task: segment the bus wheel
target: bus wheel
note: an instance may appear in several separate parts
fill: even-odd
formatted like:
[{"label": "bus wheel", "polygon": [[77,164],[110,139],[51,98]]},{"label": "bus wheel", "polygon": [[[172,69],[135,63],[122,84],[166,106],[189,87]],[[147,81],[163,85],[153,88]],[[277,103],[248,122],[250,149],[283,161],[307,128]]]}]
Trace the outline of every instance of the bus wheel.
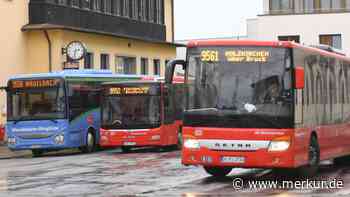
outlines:
[{"label": "bus wheel", "polygon": [[121,149],[123,153],[127,153],[131,152],[131,147],[126,146],[122,146]]},{"label": "bus wheel", "polygon": [[96,148],[96,144],[95,137],[92,131],[90,131],[87,133],[86,140],[86,145],[80,149],[84,153],[90,153],[94,152]]},{"label": "bus wheel", "polygon": [[232,168],[230,167],[204,167],[205,171],[209,174],[215,177],[224,177],[228,175],[232,170]]},{"label": "bus wheel", "polygon": [[339,157],[334,159],[333,161],[334,165],[342,166],[347,165],[349,165],[350,163],[350,156],[342,156],[344,157]]},{"label": "bus wheel", "polygon": [[317,138],[315,137],[317,136],[312,136],[310,142],[308,151],[309,157],[309,164],[306,166],[302,167],[298,169],[298,175],[305,177],[307,177],[314,176],[317,172],[319,168],[320,158],[320,150]]},{"label": "bus wheel", "polygon": [[34,149],[36,150],[32,150],[32,153],[33,157],[39,157],[43,155],[44,151],[42,150]]}]

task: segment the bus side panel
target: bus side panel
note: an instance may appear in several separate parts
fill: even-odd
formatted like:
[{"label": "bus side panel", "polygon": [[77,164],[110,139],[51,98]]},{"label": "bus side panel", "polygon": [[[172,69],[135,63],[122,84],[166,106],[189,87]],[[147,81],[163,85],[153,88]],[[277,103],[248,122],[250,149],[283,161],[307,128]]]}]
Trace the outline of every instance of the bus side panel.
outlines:
[{"label": "bus side panel", "polygon": [[80,82],[74,81],[76,82],[68,82],[68,107],[70,122],[70,137],[75,141],[77,148],[85,145],[87,141],[87,133],[90,128],[95,136],[95,141],[99,142],[100,116],[100,82],[86,82],[82,81]]},{"label": "bus side panel", "polygon": [[[349,119],[349,114],[345,112],[349,109],[349,92],[347,87],[348,83],[348,77],[347,70],[349,70],[349,64],[339,60],[305,50],[298,49],[294,49],[294,66],[303,66],[305,70],[305,88],[302,90],[296,90],[295,101],[295,114],[296,120],[295,125],[296,129],[295,136],[295,142],[297,145],[296,156],[296,161],[302,164],[306,162],[308,157],[308,148],[311,134],[315,132],[320,148],[320,156],[321,160],[329,159],[344,155],[349,154],[350,150],[350,143],[349,145],[350,135],[346,132],[350,130]],[[300,109],[302,114],[297,114]],[[299,117],[299,122],[297,121]]]},{"label": "bus side panel", "polygon": [[69,127],[70,132],[70,138],[74,140],[76,147],[80,147],[86,144],[86,140],[87,140],[86,136],[89,129],[93,129],[95,136],[96,142],[99,142],[99,131],[98,133],[100,126],[100,108],[96,108],[89,111],[85,112],[72,120]]}]

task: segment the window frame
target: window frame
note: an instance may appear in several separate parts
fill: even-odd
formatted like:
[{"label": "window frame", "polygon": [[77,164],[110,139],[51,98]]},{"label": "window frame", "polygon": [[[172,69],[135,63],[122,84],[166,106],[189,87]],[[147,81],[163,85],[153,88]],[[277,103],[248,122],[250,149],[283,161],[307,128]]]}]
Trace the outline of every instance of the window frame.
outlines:
[{"label": "window frame", "polygon": [[[330,37],[331,39],[331,44],[330,46],[337,49],[341,49],[339,50],[343,49],[343,39],[342,34],[320,34],[319,37],[319,43],[322,44],[324,43],[321,43],[322,39],[322,37]],[[338,48],[335,46],[334,45],[334,37],[336,37],[339,36],[340,38],[340,48]],[[327,45],[329,44],[324,44]]]},{"label": "window frame", "polygon": [[[110,55],[107,53],[101,53],[100,56],[100,69],[103,69],[101,70],[106,69],[106,70],[110,69]],[[107,65],[103,65],[103,57],[106,57],[106,61],[105,64]]]}]

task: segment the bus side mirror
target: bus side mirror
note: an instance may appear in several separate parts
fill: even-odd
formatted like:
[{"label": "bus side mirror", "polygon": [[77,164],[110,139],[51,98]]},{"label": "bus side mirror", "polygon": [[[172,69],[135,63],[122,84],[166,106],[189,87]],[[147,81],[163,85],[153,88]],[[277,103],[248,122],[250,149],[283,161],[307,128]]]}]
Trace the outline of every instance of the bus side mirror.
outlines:
[{"label": "bus side mirror", "polygon": [[172,84],[174,75],[175,69],[177,65],[181,65],[184,70],[186,70],[186,61],[182,60],[172,60],[171,62],[170,60],[166,66],[165,77],[165,83],[168,84]]},{"label": "bus side mirror", "polygon": [[298,65],[295,69],[295,89],[304,89],[305,85],[305,72],[303,67],[299,66]]}]

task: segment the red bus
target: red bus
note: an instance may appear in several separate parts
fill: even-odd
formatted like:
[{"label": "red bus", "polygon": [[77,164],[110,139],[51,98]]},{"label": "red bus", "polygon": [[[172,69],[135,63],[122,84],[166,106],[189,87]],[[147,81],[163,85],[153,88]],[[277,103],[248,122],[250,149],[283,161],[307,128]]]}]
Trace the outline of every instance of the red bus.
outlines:
[{"label": "red bus", "polygon": [[[129,152],[131,148],[138,147],[153,146],[163,148],[179,144],[181,148],[181,130],[182,124],[183,100],[182,93],[184,84],[177,84],[168,90],[164,90],[164,82],[154,81],[143,82],[109,83],[103,85],[102,110],[101,138],[100,143],[102,147],[121,147],[123,152]],[[174,96],[176,94],[176,100]]]},{"label": "red bus", "polygon": [[245,168],[258,168],[275,169],[280,172],[292,172],[297,175],[312,175],[317,172],[320,161],[337,158],[339,162],[343,157],[350,154],[350,116],[349,112],[350,102],[350,59],[337,53],[311,47],[303,46],[293,42],[218,40],[188,42],[187,61],[175,60],[168,64],[166,74],[166,82],[171,87],[172,76],[175,66],[182,65],[185,70],[186,100],[183,123],[183,135],[182,164],[187,165],[196,165],[203,166],[208,173],[214,176],[226,176],[234,167]]}]

